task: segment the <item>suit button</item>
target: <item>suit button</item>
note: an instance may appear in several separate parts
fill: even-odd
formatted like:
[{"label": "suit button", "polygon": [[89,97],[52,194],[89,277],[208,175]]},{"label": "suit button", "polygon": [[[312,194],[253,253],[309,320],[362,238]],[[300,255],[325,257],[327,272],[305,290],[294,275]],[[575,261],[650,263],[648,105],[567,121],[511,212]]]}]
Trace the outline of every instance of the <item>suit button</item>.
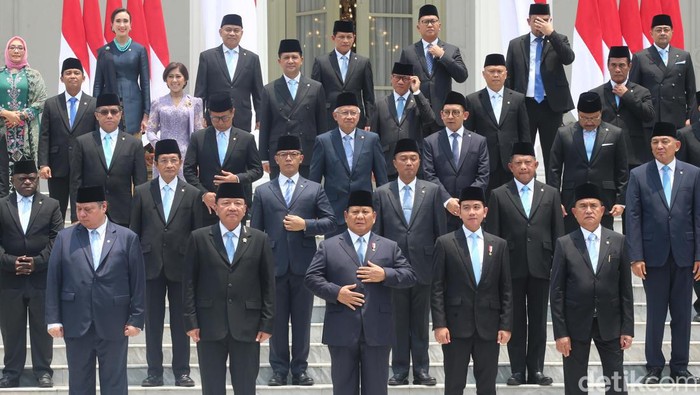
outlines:
[{"label": "suit button", "polygon": [[410,229],[408,232],[407,230],[407,234],[410,234],[411,233]]},{"label": "suit button", "polygon": [[164,232],[167,232],[168,230],[168,228],[164,228]]},{"label": "suit button", "polygon": [[231,304],[232,303],[232,299],[228,299],[228,303]]},{"label": "suit button", "polygon": [[[676,86],[675,83],[672,83],[672,87],[675,87]],[[679,73],[679,75],[680,75],[680,74]]]},{"label": "suit button", "polygon": [[528,236],[527,241],[530,242],[531,240],[530,236],[529,238]]},{"label": "suit button", "polygon": [[71,150],[72,150],[72,146],[69,146],[68,149]]},{"label": "suit button", "polygon": [[529,223],[528,222],[527,227],[530,227],[532,225]]},{"label": "suit button", "polygon": [[163,245],[163,247],[167,247],[167,243],[164,242]]},{"label": "suit button", "polygon": [[233,286],[232,285],[231,283],[227,283],[229,284],[227,285],[229,288]]}]

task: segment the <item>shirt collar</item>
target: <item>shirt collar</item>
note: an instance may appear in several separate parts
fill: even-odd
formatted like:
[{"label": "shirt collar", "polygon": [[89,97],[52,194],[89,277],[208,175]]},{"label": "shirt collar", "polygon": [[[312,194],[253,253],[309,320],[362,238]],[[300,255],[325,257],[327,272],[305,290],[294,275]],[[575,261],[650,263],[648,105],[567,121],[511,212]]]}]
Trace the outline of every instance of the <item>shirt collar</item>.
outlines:
[{"label": "shirt collar", "polygon": [[[69,100],[74,96],[71,96],[66,90],[65,95],[65,99],[68,106],[69,104]],[[76,104],[81,102],[80,101],[82,96],[82,91],[79,91],[77,95],[73,97],[75,97],[77,99]],[[70,108],[69,106],[68,108]]]},{"label": "shirt collar", "polygon": [[177,187],[178,179],[178,177],[175,177],[170,183],[166,183],[161,176],[158,177],[160,190],[162,190],[166,184],[167,185],[171,188],[171,190],[174,192]]},{"label": "shirt collar", "polygon": [[[465,130],[463,126],[459,126],[461,127],[455,132],[458,133],[460,137],[463,137],[464,133],[464,129]],[[445,127],[445,130],[447,133],[449,139],[454,132],[449,129],[450,128]]]},{"label": "shirt collar", "polygon": [[297,173],[291,177],[287,177],[280,173],[278,177],[279,184],[281,188],[284,187],[288,179],[291,179],[293,182],[295,186],[296,184],[297,186],[300,175],[297,171]]},{"label": "shirt collar", "polygon": [[626,86],[629,80],[628,77],[623,83],[619,84],[616,83],[612,80],[609,81],[612,88],[615,88],[615,86],[620,85]]},{"label": "shirt collar", "polygon": [[[20,195],[22,194],[17,193],[17,203],[19,204],[25,196]],[[34,195],[30,195],[32,196],[27,196],[31,204],[33,201]]]},{"label": "shirt collar", "polygon": [[424,51],[428,50],[427,49],[427,46],[431,44],[435,46],[436,45],[438,45],[438,38],[435,39],[435,40],[431,42],[427,42],[426,40],[422,39],[421,39],[423,46]]},{"label": "shirt collar", "polygon": [[[230,231],[219,221],[219,225],[222,236],[222,237],[226,237],[225,234]],[[235,238],[239,238],[241,230],[241,226],[240,222],[237,227],[232,230],[232,233],[237,237]]]},{"label": "shirt collar", "polygon": [[341,136],[341,140],[342,140],[344,136],[349,135],[354,141],[355,135],[355,133],[357,129],[355,128],[351,133],[347,134],[338,128],[339,132]]},{"label": "shirt collar", "polygon": [[481,227],[474,232],[473,232],[468,229],[463,225],[462,224],[462,229],[464,232],[465,236],[469,241],[469,237],[473,234],[475,234],[477,235],[479,239],[483,240],[483,231]]},{"label": "shirt collar", "polygon": [[662,48],[658,46],[655,43],[653,44],[656,49],[658,52],[662,51],[666,51],[668,52],[670,48],[670,46],[669,44],[666,48]]},{"label": "shirt collar", "polygon": [[[674,173],[675,171],[676,163],[676,159],[675,158],[667,165],[670,169],[671,173]],[[656,165],[659,172],[662,171],[662,167],[665,165],[655,159]]]},{"label": "shirt collar", "polygon": [[601,225],[599,224],[597,228],[592,232],[589,231],[582,227],[580,227],[584,237],[584,240],[587,241],[590,234],[592,233],[596,235],[597,239],[597,240],[601,240],[601,234],[602,230],[601,229]]},{"label": "shirt collar", "polygon": [[533,179],[527,184],[523,184],[518,180],[515,177],[514,179],[518,193],[520,193],[523,187],[523,186],[527,185],[529,189],[530,192],[534,191],[534,183],[535,179],[533,176]]},{"label": "shirt collar", "polygon": [[231,50],[235,52],[234,53],[238,54],[240,46],[236,46],[235,48],[229,48],[224,44],[223,43],[222,48],[224,55],[227,51]]},{"label": "shirt collar", "polygon": [[589,133],[589,134],[593,133],[597,133],[597,127],[596,129],[588,131],[588,130],[583,129],[581,130],[585,133]]},{"label": "shirt collar", "polygon": [[[530,42],[531,44],[539,37],[535,35],[531,32],[529,33],[530,35]],[[540,37],[543,39],[544,41],[544,37]]]},{"label": "shirt collar", "polygon": [[106,232],[106,229],[108,221],[107,217],[105,215],[105,220],[102,225],[99,226],[95,229],[88,229],[89,234],[92,230],[96,230],[98,234],[99,234],[101,239],[103,239]]},{"label": "shirt collar", "polygon": [[486,88],[490,98],[495,94],[497,94],[503,97],[504,89],[504,87],[503,87],[497,92],[492,90],[487,86]]},{"label": "shirt collar", "polygon": [[217,137],[219,133],[223,133],[227,135],[230,133],[231,129],[232,128],[229,128],[223,131],[220,131],[216,129],[214,129],[216,132]]},{"label": "shirt collar", "polygon": [[334,49],[337,58],[340,62],[342,56],[346,56],[348,58],[348,62],[349,61],[351,54],[352,51],[351,50],[346,53],[347,54],[342,54],[336,49]]},{"label": "shirt collar", "polygon": [[292,80],[296,81],[297,83],[298,84],[299,84],[300,78],[301,73],[299,73],[296,77],[292,78],[290,78],[283,74],[283,76],[285,80],[286,83],[289,84],[289,81]]},{"label": "shirt collar", "polygon": [[[100,126],[99,131],[100,129],[100,134],[101,140],[105,140],[104,139],[108,133],[103,129]],[[109,133],[109,134],[112,138],[113,142],[115,142],[117,133],[118,135],[118,128],[114,131]]]},{"label": "shirt collar", "polygon": [[408,101],[408,97],[411,92],[409,89],[404,95],[399,95],[396,91],[392,91],[395,103],[398,99],[400,97],[404,97],[405,101],[406,99],[406,104]]},{"label": "shirt collar", "polygon": [[401,191],[402,191],[405,186],[408,185],[413,192],[416,190],[417,178],[415,178],[408,184],[406,184],[399,178],[397,178],[398,184],[398,190]]},{"label": "shirt collar", "polygon": [[[351,239],[353,246],[354,246],[357,241],[361,236],[355,233],[348,229],[349,230],[347,230],[351,238]],[[362,236],[363,237],[365,242],[368,243],[371,235],[371,231]]]}]

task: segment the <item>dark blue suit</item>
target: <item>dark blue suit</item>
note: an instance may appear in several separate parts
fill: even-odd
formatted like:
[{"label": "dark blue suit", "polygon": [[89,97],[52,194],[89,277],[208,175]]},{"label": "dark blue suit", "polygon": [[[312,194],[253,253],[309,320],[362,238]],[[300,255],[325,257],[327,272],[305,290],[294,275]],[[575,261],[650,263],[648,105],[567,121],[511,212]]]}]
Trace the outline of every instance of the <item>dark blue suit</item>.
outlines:
[{"label": "dark blue suit", "polygon": [[[310,342],[310,326],[313,302],[313,296],[303,284],[304,276],[313,256],[316,251],[315,235],[322,235],[335,229],[335,218],[329,202],[321,185],[299,176],[288,208],[277,178],[256,188],[253,202],[251,226],[267,233],[272,248],[276,269],[276,285],[275,289],[276,307],[274,318],[274,335],[271,339],[269,360],[274,372],[286,377],[291,367],[292,374],[297,375],[306,371]],[[302,231],[286,231],[283,222],[286,215],[295,215],[305,219],[306,229]],[[292,325],[292,357],[290,365],[288,326],[291,317]]]},{"label": "dark blue suit", "polygon": [[[327,301],[324,321],[322,342],[328,345],[331,357],[331,371],[334,395],[358,394],[357,385],[361,382],[363,395],[379,395],[387,393],[389,353],[394,340],[391,295],[391,288],[407,288],[415,285],[416,279],[414,271],[395,242],[372,233],[366,234],[369,238],[364,262],[360,262],[348,231],[321,242],[306,274],[305,285],[316,295]],[[356,270],[368,261],[383,267],[387,278],[381,283],[362,283],[357,277]],[[364,295],[364,306],[352,310],[336,300],[342,286],[356,284],[354,291]]]},{"label": "dark blue suit", "polygon": [[666,201],[656,161],[651,161],[632,170],[627,190],[626,203],[626,240],[629,257],[632,262],[645,260],[647,273],[644,281],[647,303],[647,318],[645,350],[648,368],[664,367],[665,361],[661,348],[666,317],[669,308],[672,319],[672,354],[670,362],[671,373],[688,369],[693,274],[693,263],[700,260],[700,169],[687,163],[676,160],[672,187],[670,208]]},{"label": "dark blue suit", "polygon": [[63,323],[69,371],[69,385],[71,394],[95,394],[95,358],[99,355],[101,392],[111,394],[127,394],[127,379],[126,372],[128,339],[124,334],[125,325],[144,328],[145,273],[142,253],[137,235],[128,229],[108,221],[101,256],[101,263],[96,271],[94,268],[88,230],[81,224],[60,231],[56,239],[49,261],[46,295],[46,324]]},{"label": "dark blue suit", "polygon": [[347,206],[349,193],[356,190],[372,191],[372,173],[374,173],[377,188],[388,182],[385,162],[380,141],[378,134],[358,129],[355,130],[353,161],[352,170],[348,166],[339,128],[335,128],[316,137],[309,176],[310,180],[320,183],[323,177],[325,190],[335,214],[338,227],[336,232],[327,236],[342,233],[346,228],[343,213]]}]

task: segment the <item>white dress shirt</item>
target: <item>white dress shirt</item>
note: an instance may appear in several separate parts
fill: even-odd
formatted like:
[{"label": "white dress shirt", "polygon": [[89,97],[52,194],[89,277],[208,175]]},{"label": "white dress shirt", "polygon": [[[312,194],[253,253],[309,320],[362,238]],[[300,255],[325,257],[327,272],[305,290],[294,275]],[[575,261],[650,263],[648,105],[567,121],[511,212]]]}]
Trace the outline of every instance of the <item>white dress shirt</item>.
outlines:
[{"label": "white dress shirt", "polygon": [[408,184],[406,184],[399,178],[397,178],[399,195],[400,201],[403,206],[403,201],[404,193],[403,189],[406,185],[410,188],[411,192],[411,201],[409,206],[413,209],[413,204],[415,200],[417,178],[415,178]]},{"label": "white dress shirt", "polygon": [[[371,235],[371,231],[362,236],[358,235],[350,230],[349,229],[347,230],[351,238],[353,248],[356,252],[358,247],[357,243],[359,238],[362,237],[364,240],[364,248],[365,250],[362,255],[366,260],[367,256],[367,250],[369,243],[369,242]],[[365,262],[361,262],[362,265]]]},{"label": "white dress shirt", "polygon": [[462,229],[465,235],[470,254],[471,254],[471,240],[473,240],[469,237],[473,234],[477,234],[477,242],[478,254],[481,258],[481,265],[482,267],[481,272],[483,273],[484,242],[483,231],[481,227],[474,232],[473,232],[468,229],[462,224]]},{"label": "white dress shirt", "polygon": [[[238,243],[240,239],[240,234],[242,227],[242,226],[239,222],[239,225],[230,232],[232,232],[234,236],[233,241],[235,248],[236,251],[238,247]],[[222,240],[224,245],[225,246],[227,242],[227,238],[226,233],[230,231],[219,221],[219,225],[222,236]]]},{"label": "white dress shirt", "polygon": [[[26,234],[29,221],[31,213],[31,209],[33,202],[34,195],[26,197],[21,195],[17,192],[17,204],[20,221],[23,231]],[[25,198],[29,199],[29,209],[25,212],[23,212],[23,205],[22,200]]]},{"label": "white dress shirt", "polygon": [[[671,189],[673,188],[674,176],[676,164],[676,160],[675,158],[667,165],[670,169],[669,173]],[[660,179],[663,183],[663,177],[664,171],[663,173],[662,167],[665,165],[655,159],[655,161]]]},{"label": "white dress shirt", "polygon": [[529,64],[528,85],[527,83],[526,97],[534,98],[535,92],[535,85],[536,63],[536,54],[537,42],[535,41],[537,37],[530,31],[530,43]]}]

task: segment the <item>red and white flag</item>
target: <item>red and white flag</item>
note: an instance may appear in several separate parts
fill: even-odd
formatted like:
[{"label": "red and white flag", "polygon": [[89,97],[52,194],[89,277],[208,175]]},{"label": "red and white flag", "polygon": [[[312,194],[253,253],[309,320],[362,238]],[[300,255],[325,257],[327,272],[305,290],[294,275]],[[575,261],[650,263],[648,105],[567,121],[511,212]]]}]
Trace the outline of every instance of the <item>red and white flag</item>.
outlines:
[{"label": "red and white flag", "polygon": [[661,4],[661,0],[641,0],[640,9],[640,16],[642,31],[647,41],[645,47],[650,45],[653,41],[651,34],[651,26],[652,20],[655,15],[662,14],[663,10]]},{"label": "red and white flag", "polygon": [[150,87],[151,99],[154,100],[168,93],[167,85],[163,82],[161,78],[166,66],[170,63],[168,44],[162,8],[161,0],[144,0],[143,6],[150,46],[151,71],[150,74],[151,80]]},{"label": "red and white flag", "polygon": [[664,0],[661,2],[663,13],[669,15],[673,24],[673,35],[671,41],[671,45],[677,48],[684,49],[684,35],[683,28],[682,17],[680,9],[679,0]]},{"label": "red and white flag", "polygon": [[530,32],[530,28],[527,22],[529,15],[529,8],[532,3],[546,3],[546,0],[530,0],[526,1],[518,0],[499,0],[500,10],[500,28],[502,48],[502,53],[505,57],[510,40]]},{"label": "red and white flag", "polygon": [[621,30],[624,42],[633,54],[647,47],[649,44],[644,34],[640,17],[639,19],[640,12],[638,0],[620,0],[619,5],[619,17]]},{"label": "red and white flag", "polygon": [[131,30],[129,34],[132,40],[142,45],[147,51],[150,59],[149,49],[150,47],[146,19],[144,15],[143,0],[127,0],[127,8],[131,15]]},{"label": "red and white flag", "polygon": [[[573,101],[577,102],[580,94],[600,85],[605,81],[604,75],[605,63],[603,56],[604,49],[603,35],[599,17],[598,1],[579,1],[577,10],[572,48],[576,55],[576,59],[572,65],[571,90]],[[577,115],[575,109],[572,114]]]},{"label": "red and white flag", "polygon": [[[85,71],[89,71],[89,59],[85,36],[85,31],[83,25],[83,21],[81,17],[80,0],[64,0],[63,4],[62,17],[61,39],[59,61],[59,77],[63,61],[70,56],[79,59],[83,65]],[[84,90],[89,90],[89,82],[86,80],[83,85]]]},{"label": "red and white flag", "polygon": [[617,5],[617,0],[598,0],[598,7],[599,19],[602,32],[602,36],[604,44],[603,51],[603,59],[604,63],[603,72],[605,80],[608,80],[610,76],[607,66],[607,59],[610,48],[614,46],[618,46],[622,45],[622,35]]},{"label": "red and white flag", "polygon": [[115,36],[114,32],[112,31],[111,22],[111,15],[114,10],[118,8],[123,8],[122,0],[107,0],[105,13],[104,24],[104,34],[105,42],[109,42],[113,40]]},{"label": "red and white flag", "polygon": [[94,85],[94,80],[93,76],[96,69],[97,50],[105,43],[102,31],[102,27],[100,11],[98,0],[83,0],[83,23],[85,31],[85,38],[87,42],[89,62],[85,67],[88,75],[90,76],[90,88],[88,93],[92,94],[92,90]]}]

